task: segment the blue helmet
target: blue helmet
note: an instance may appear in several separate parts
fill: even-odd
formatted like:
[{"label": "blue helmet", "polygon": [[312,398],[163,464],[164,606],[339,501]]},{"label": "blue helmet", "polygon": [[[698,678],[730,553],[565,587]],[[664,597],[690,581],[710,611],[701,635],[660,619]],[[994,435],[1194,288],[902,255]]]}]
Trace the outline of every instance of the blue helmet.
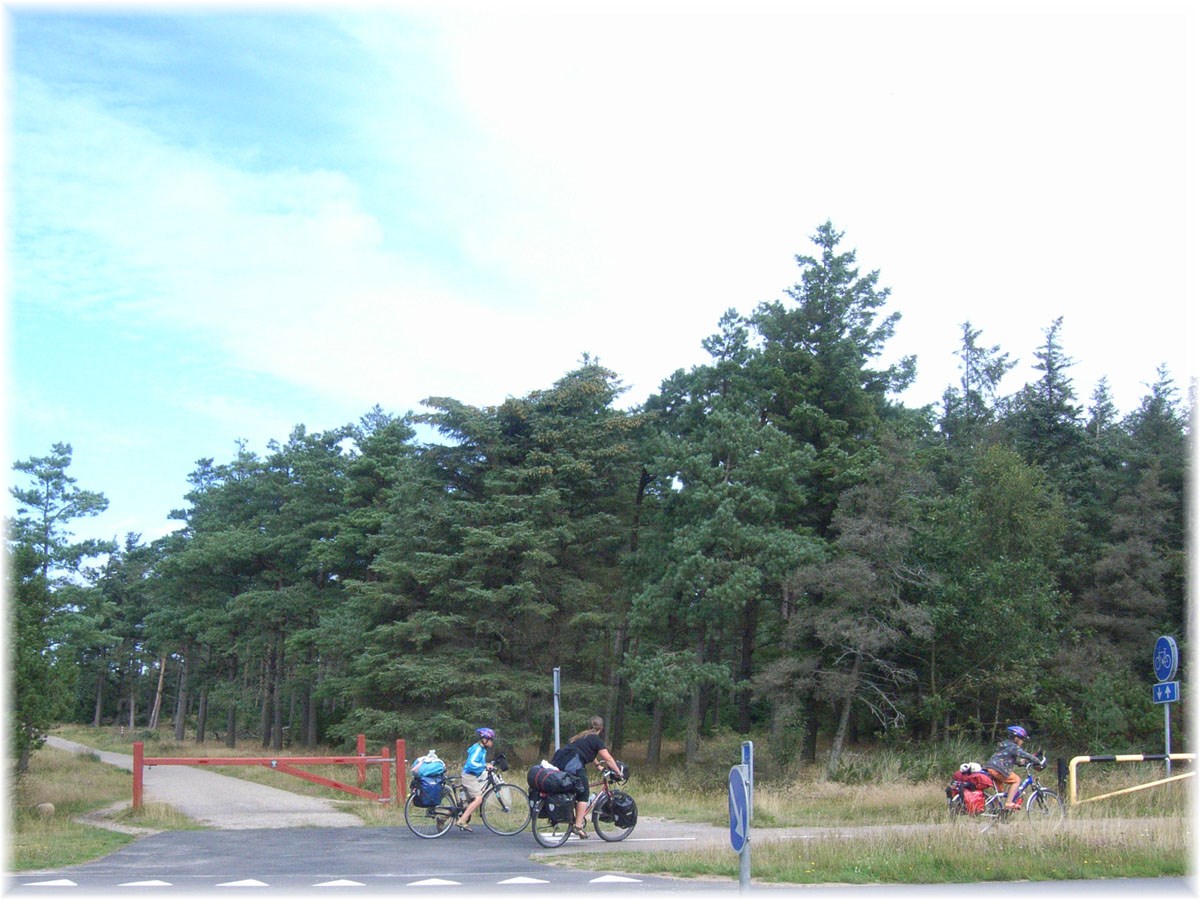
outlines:
[{"label": "blue helmet", "polygon": [[494,741],[495,737],[495,733],[493,729],[485,727],[476,729],[476,733],[480,739],[489,739]]},{"label": "blue helmet", "polygon": [[1011,725],[1006,728],[1007,732],[1014,736],[1028,741],[1028,733],[1024,728],[1018,725]]}]

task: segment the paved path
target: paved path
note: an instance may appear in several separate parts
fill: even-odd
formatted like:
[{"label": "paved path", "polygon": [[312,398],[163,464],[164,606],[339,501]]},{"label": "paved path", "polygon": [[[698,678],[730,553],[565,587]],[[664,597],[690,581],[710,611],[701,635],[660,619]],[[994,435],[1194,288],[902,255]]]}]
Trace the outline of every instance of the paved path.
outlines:
[{"label": "paved path", "polygon": [[[172,765],[147,767],[144,774],[144,800],[168,804],[198,823],[221,829],[250,829],[308,827],[355,827],[364,824],[358,817],[340,810],[329,800],[306,796],[205,770],[199,767]],[[130,755],[97,750],[50,735],[46,740],[49,746],[77,753],[95,754],[101,761],[132,772],[134,758]]]}]

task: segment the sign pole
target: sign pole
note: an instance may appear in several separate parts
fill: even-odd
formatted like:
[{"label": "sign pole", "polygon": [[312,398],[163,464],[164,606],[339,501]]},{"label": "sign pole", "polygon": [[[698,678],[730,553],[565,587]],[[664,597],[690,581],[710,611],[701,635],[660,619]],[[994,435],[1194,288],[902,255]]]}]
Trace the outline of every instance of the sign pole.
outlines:
[{"label": "sign pole", "polygon": [[739,891],[746,894],[749,890],[751,881],[751,872],[750,847],[749,836],[739,855]]},{"label": "sign pole", "polygon": [[1171,749],[1171,734],[1170,711],[1170,704],[1165,702],[1164,706],[1165,724],[1165,738],[1166,774],[1169,778],[1171,774],[1171,761],[1170,757]]},{"label": "sign pole", "polygon": [[1178,682],[1170,681],[1177,673],[1179,660],[1177,643],[1173,637],[1165,635],[1157,639],[1154,650],[1153,665],[1155,675],[1159,683],[1154,690],[1155,702],[1162,702],[1164,706],[1166,776],[1171,777],[1171,758],[1170,703],[1178,699]]},{"label": "sign pole", "polygon": [[560,668],[556,666],[553,670],[553,698],[555,751],[561,747],[560,736]]},{"label": "sign pole", "polygon": [[739,854],[739,888],[741,892],[748,892],[751,880],[750,829],[753,813],[753,742],[744,741],[741,748],[741,763],[732,767],[729,774],[729,790],[728,795],[730,822],[730,840],[732,849]]}]

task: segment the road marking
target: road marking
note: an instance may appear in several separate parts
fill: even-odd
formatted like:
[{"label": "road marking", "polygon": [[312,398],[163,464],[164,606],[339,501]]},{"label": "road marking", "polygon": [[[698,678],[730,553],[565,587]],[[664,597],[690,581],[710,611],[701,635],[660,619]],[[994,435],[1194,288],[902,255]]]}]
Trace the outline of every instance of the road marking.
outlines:
[{"label": "road marking", "polygon": [[640,883],[640,879],[614,875],[605,875],[593,879],[588,883]]},{"label": "road marking", "polygon": [[247,879],[239,881],[220,884],[216,887],[268,887],[269,885],[263,882],[253,879]]},{"label": "road marking", "polygon": [[432,878],[409,883],[408,886],[461,886],[460,882],[435,878]]},{"label": "road marking", "polygon": [[498,882],[498,884],[547,884],[551,882],[546,880],[522,876],[518,876]]},{"label": "road marking", "polygon": [[337,880],[314,884],[314,887],[340,887],[361,886],[365,886],[364,883],[345,879],[339,879]]},{"label": "road marking", "polygon": [[118,886],[122,887],[160,887],[173,886],[172,883],[159,880],[150,880],[148,881],[142,881],[123,883]]},{"label": "road marking", "polygon": [[35,886],[58,887],[74,887],[79,885],[68,879],[58,879],[54,880],[41,882],[32,882],[26,883],[22,886]]}]

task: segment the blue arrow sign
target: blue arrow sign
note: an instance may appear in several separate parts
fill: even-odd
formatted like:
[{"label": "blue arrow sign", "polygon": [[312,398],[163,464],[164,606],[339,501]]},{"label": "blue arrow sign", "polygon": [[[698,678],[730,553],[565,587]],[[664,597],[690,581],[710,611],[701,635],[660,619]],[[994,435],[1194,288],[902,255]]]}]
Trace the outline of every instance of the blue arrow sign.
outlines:
[{"label": "blue arrow sign", "polygon": [[1169,636],[1160,636],[1156,642],[1153,661],[1155,674],[1158,681],[1167,682],[1174,678],[1178,665],[1178,650],[1175,640]]},{"label": "blue arrow sign", "polygon": [[730,769],[729,781],[730,844],[735,852],[741,853],[749,837],[749,816],[746,766],[736,765]]},{"label": "blue arrow sign", "polygon": [[1153,703],[1159,704],[1177,702],[1179,699],[1179,681],[1172,681],[1170,682],[1164,682],[1154,685],[1152,692]]}]

